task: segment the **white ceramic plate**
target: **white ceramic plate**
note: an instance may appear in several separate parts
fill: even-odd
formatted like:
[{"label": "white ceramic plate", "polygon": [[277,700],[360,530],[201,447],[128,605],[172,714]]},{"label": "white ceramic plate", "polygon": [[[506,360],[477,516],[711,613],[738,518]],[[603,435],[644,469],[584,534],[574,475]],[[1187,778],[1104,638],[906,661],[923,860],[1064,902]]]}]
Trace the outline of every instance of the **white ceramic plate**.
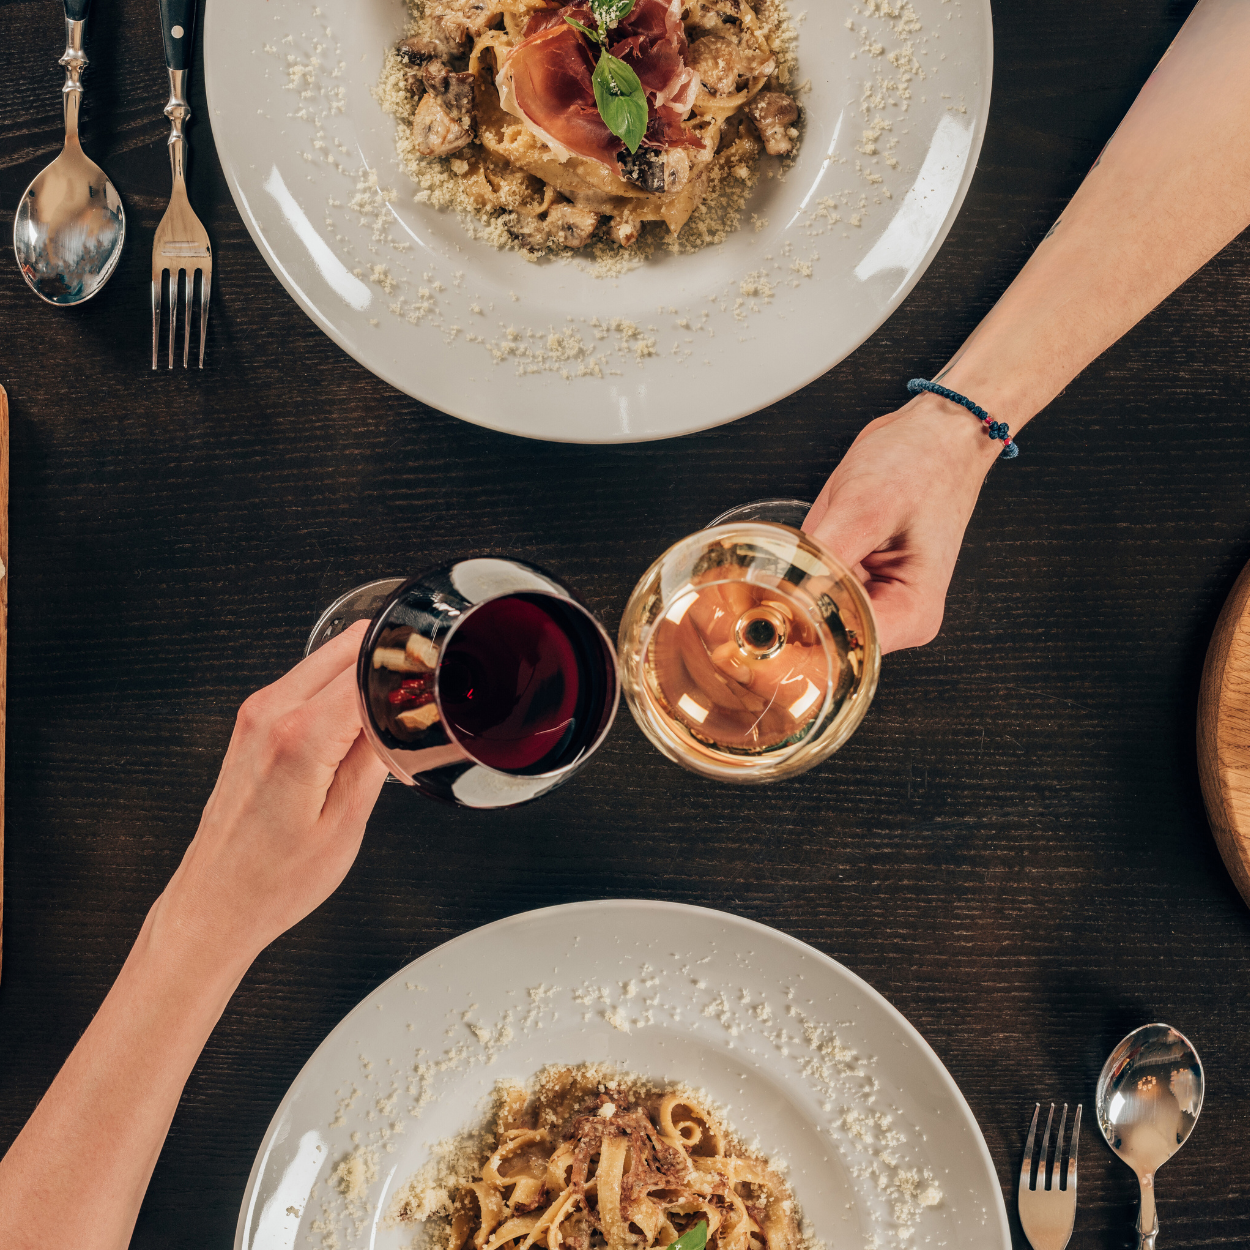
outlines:
[{"label": "white ceramic plate", "polygon": [[[963,200],[979,154],[990,97],[992,40],[989,0],[912,0],[902,6],[918,23],[863,14],[870,5],[830,0],[809,7],[797,30],[806,130],[797,162],[783,180],[764,176],[753,192],[742,228],[723,243],[692,255],[659,257],[616,279],[597,278],[576,262],[530,262],[470,239],[458,218],[414,201],[417,189],[395,156],[394,123],[371,97],[385,54],[404,24],[403,0],[213,0],[205,15],[205,73],[217,148],[235,201],[256,243],[287,290],[329,336],[371,371],[406,393],[455,416],[510,433],[560,441],[629,442],[674,436],[724,423],[773,403],[823,374],[861,343],[900,303],[936,253]],[[908,42],[925,76],[903,82],[900,69]],[[358,195],[362,171],[377,174],[377,190]],[[941,362],[915,360],[905,367],[922,374]],[[807,0],[789,0],[796,19]]]},{"label": "white ceramic plate", "polygon": [[[386,1226],[389,1197],[430,1158],[431,1147],[476,1122],[497,1079],[525,1080],[548,1062],[610,1061],[633,1072],[701,1087],[726,1110],[730,1124],[782,1163],[814,1232],[830,1250],[862,1250],[867,1245],[949,1246],[965,1250],[1010,1250],[1010,1234],[995,1170],[979,1129],[954,1082],[924,1040],[883,997],[836,962],[776,930],[724,913],[667,903],[628,900],[584,903],[529,912],[480,928],[436,949],[402,970],[362,1001],[322,1043],[289,1089],[262,1142],[242,1201],[235,1250],[302,1250],[310,1244],[392,1250],[411,1244],[412,1230]],[[349,1207],[332,1175],[353,1152],[372,1178],[365,1200]],[[932,1187],[928,1204],[896,1209],[903,1193]]]}]

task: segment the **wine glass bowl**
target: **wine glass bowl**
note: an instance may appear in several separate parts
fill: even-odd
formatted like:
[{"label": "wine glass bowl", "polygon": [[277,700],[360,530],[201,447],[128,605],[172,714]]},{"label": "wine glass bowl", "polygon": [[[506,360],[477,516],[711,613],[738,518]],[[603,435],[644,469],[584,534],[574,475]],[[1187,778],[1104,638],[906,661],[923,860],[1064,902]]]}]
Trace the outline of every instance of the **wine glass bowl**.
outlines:
[{"label": "wine glass bowl", "polygon": [[364,585],[340,598],[323,614],[309,639],[310,651],[358,619],[370,618],[357,660],[357,687],[364,734],[396,779],[436,799],[474,808],[508,807],[540,797],[578,772],[602,742],[615,716],[619,694],[613,645],[597,620],[558,579],[526,562],[485,557],[455,560],[410,579],[386,579]]},{"label": "wine glass bowl", "polygon": [[642,577],[625,608],[618,641],[622,687],[632,713],[647,737],[665,756],[696,772],[719,780],[750,784],[773,781],[805,771],[839,749],[862,720],[877,686],[881,654],[870,602],[855,576],[819,541],[789,525],[738,518],[687,537],[666,551]]}]

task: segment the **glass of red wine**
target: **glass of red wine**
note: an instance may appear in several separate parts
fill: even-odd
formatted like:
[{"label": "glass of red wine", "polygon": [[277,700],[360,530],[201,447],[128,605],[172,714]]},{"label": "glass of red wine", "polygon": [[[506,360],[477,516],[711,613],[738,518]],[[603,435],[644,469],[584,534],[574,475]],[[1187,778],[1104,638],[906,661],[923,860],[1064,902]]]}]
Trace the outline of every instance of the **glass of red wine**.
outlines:
[{"label": "glass of red wine", "polygon": [[563,583],[543,570],[517,560],[485,557],[456,560],[409,579],[385,579],[360,586],[332,604],[314,627],[304,653],[308,654],[359,619],[371,619],[358,657],[357,684],[365,735],[396,779],[440,800],[475,808],[509,807],[541,796],[578,773],[604,739],[615,716],[619,697],[614,646],[600,624]]}]

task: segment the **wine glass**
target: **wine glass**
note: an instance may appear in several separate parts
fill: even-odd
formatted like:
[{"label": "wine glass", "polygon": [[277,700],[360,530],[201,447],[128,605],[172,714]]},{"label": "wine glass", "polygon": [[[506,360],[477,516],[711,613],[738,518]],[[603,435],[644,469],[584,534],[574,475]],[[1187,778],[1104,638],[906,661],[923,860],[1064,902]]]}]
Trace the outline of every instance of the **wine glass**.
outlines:
[{"label": "wine glass", "polygon": [[475,808],[509,807],[539,797],[578,773],[604,739],[615,716],[619,697],[614,648],[602,626],[562,582],[539,568],[516,560],[487,557],[455,560],[410,579],[390,578],[364,584],[336,600],[321,616],[308,638],[306,656],[357,620],[370,618],[357,663],[357,687],[365,736],[396,779],[440,800]]},{"label": "wine glass", "polygon": [[663,553],[639,581],[625,608],[618,639],[621,682],[628,706],[645,735],[667,757],[693,771],[724,781],[748,784],[779,780],[810,769],[842,746],[862,721],[877,687],[881,653],[870,601],[856,577],[823,544],[799,529],[810,505],[800,500],[762,500],[736,507]]}]

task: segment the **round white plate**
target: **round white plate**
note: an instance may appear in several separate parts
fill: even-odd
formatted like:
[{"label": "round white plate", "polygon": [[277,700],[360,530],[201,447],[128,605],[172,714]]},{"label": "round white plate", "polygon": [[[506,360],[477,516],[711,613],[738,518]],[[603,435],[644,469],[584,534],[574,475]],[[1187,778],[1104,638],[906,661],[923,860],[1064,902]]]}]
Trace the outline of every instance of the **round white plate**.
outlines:
[{"label": "round white plate", "polygon": [[[831,1250],[861,1250],[870,1245],[950,1246],[965,1250],[1010,1250],[1008,1223],[993,1163],[968,1106],[936,1055],[903,1017],[870,986],[815,949],[760,924],[720,912],[668,903],[629,900],[584,903],[529,912],[475,930],[419,958],[364,999],[326,1038],[291,1086],[264,1136],[247,1185],[235,1238],[236,1250],[302,1250],[310,1244],[390,1250],[411,1244],[412,1230],[386,1226],[389,1197],[430,1158],[432,1146],[458,1134],[480,1117],[494,1083],[504,1076],[524,1081],[545,1064],[608,1060],[630,1071],[699,1087],[725,1109],[730,1124],[787,1170],[812,1231]],[[355,1152],[359,1174],[372,1176],[366,1196],[350,1204],[333,1174]],[[924,1195],[928,1204],[903,1201],[907,1193]]]},{"label": "round white plate", "polygon": [[[395,153],[395,124],[372,97],[386,50],[404,26],[403,0],[215,0],[205,11],[205,74],[216,144],[234,199],[258,247],[288,291],[330,337],[377,376],[437,409],[491,428],[536,438],[591,443],[644,441],[709,428],[770,405],[826,372],[863,341],[900,304],[936,253],[964,199],[981,145],[990,98],[992,42],[989,0],[904,0],[899,18],[864,15],[885,5],[789,0],[796,25],[806,129],[798,159],[784,179],[764,176],[752,193],[742,227],[723,243],[686,256],[660,255],[618,278],[597,278],[578,260],[535,263],[471,239],[456,216],[424,205]],[[907,43],[924,76],[902,77]],[[905,367],[922,374],[941,362],[914,360]]]}]

